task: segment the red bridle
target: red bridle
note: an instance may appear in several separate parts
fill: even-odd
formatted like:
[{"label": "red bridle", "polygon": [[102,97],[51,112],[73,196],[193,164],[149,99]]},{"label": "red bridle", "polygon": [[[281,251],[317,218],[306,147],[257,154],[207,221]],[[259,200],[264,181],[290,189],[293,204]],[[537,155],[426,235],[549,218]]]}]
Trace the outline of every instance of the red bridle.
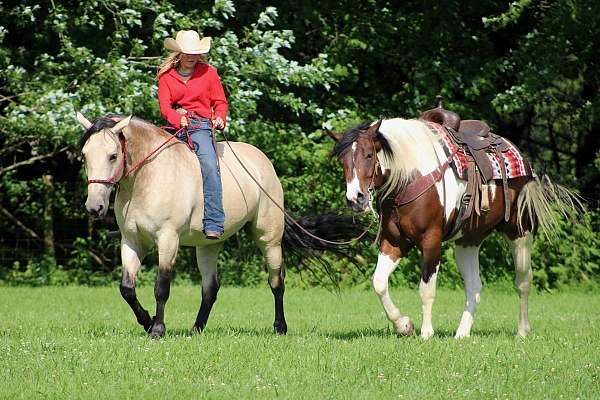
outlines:
[{"label": "red bridle", "polygon": [[178,135],[183,130],[188,128],[183,127],[172,135],[160,145],[127,171],[126,168],[126,146],[127,142],[126,138],[122,135],[119,137],[121,145],[122,161],[111,177],[107,179],[88,179],[86,184],[98,183],[112,185],[118,184],[122,178],[129,176],[138,169],[151,157],[159,150]]},{"label": "red bridle", "polygon": [[122,158],[121,162],[118,167],[110,178],[106,179],[88,179],[87,184],[97,183],[113,185],[118,183],[122,178],[125,174],[126,164],[126,145],[127,141],[121,134],[120,138]]}]

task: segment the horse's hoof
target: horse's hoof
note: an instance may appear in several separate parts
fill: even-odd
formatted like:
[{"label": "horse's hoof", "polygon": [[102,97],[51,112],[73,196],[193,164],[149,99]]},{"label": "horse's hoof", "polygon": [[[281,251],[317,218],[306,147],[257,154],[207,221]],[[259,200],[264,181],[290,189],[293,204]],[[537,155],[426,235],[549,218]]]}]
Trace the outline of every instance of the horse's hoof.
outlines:
[{"label": "horse's hoof", "polygon": [[519,329],[517,335],[517,337],[522,338],[526,338],[529,334],[529,330],[523,330]]},{"label": "horse's hoof", "polygon": [[457,331],[454,337],[456,339],[469,338],[470,336],[470,331],[465,331],[457,330]]},{"label": "horse's hoof", "polygon": [[154,318],[151,318],[149,314],[147,312],[146,315],[140,320],[138,320],[138,323],[143,326],[145,332],[150,333],[150,331],[154,323]]},{"label": "horse's hoof", "polygon": [[202,333],[202,330],[197,326],[195,325],[189,330],[188,335],[190,337],[192,337],[198,335]]},{"label": "horse's hoof", "polygon": [[396,328],[396,331],[399,336],[413,336],[415,332],[414,325],[411,320],[407,317],[402,317],[404,318],[401,318],[396,322],[394,324]]},{"label": "horse's hoof", "polygon": [[421,338],[425,340],[427,340],[433,337],[434,335],[434,330],[432,329],[422,329],[421,332]]},{"label": "horse's hoof", "polygon": [[165,333],[166,329],[164,324],[154,324],[151,329],[149,333],[150,337],[153,339],[161,338],[165,336]]},{"label": "horse's hoof", "polygon": [[273,325],[275,334],[280,335],[286,335],[287,333],[287,324],[284,322],[278,322],[276,321]]}]

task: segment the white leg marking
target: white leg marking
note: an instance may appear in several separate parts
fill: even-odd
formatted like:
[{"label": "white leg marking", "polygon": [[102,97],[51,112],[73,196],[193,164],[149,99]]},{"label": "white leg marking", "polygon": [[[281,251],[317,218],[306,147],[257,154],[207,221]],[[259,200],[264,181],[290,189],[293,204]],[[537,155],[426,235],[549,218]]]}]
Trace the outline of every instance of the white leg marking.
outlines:
[{"label": "white leg marking", "polygon": [[379,253],[377,265],[373,278],[373,287],[380,300],[388,318],[393,324],[398,334],[403,335],[411,335],[413,330],[412,324],[407,316],[402,316],[399,310],[393,303],[389,294],[389,277],[396,268],[398,264],[398,260],[394,262],[387,254]]},{"label": "white leg marking", "polygon": [[474,320],[474,316],[476,311],[476,307],[480,300],[480,295],[482,286],[479,271],[479,246],[464,247],[457,245],[455,248],[455,257],[465,285],[466,304],[462,315],[460,323],[455,335],[456,338],[469,337]]},{"label": "white leg marking", "polygon": [[523,236],[512,241],[512,251],[516,274],[515,283],[519,293],[520,305],[518,335],[522,337],[526,337],[530,331],[530,327],[528,317],[528,295],[531,288],[532,281],[531,258],[531,251],[533,236],[530,232]]},{"label": "white leg marking", "polygon": [[432,274],[428,282],[426,284],[422,279],[420,282],[419,291],[422,302],[422,307],[423,319],[421,329],[421,337],[424,339],[429,339],[435,334],[432,325],[432,308],[435,297],[436,291],[437,272],[439,268],[439,263],[436,267],[436,272]]},{"label": "white leg marking", "polygon": [[[360,191],[360,184],[357,176],[356,167],[353,167],[353,178],[351,182],[347,183],[347,189],[346,196],[349,201],[353,202],[357,201],[358,194]],[[357,143],[352,143],[352,153],[354,153],[357,147]]]}]

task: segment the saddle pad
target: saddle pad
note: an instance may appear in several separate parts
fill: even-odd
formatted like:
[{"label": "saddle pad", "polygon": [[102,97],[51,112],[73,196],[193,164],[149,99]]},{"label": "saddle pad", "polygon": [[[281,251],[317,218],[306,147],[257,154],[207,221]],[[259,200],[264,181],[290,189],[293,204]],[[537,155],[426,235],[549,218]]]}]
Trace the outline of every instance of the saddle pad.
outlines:
[{"label": "saddle pad", "polygon": [[[486,154],[490,161],[493,168],[493,179],[502,179],[500,166],[500,162],[504,162],[508,179],[526,176],[531,176],[532,172],[530,167],[518,150],[511,142],[504,138],[502,138],[509,150],[501,153],[501,157],[494,151],[486,151]],[[440,137],[444,145],[447,155],[455,154],[452,161],[452,167],[457,175],[461,179],[466,179],[466,170],[468,166],[468,158],[464,148],[458,146],[443,126],[432,122],[425,122],[435,134]]]}]

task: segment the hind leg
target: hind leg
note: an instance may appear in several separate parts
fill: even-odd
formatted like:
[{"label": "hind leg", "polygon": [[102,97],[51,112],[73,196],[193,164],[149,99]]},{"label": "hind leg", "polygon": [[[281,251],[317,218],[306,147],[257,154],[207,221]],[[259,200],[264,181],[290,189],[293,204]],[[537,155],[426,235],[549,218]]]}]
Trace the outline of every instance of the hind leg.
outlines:
[{"label": "hind leg", "polygon": [[455,251],[455,256],[457,264],[463,278],[465,288],[466,304],[458,327],[455,336],[457,338],[469,337],[473,323],[477,305],[480,300],[480,294],[482,286],[479,271],[479,246],[468,246],[464,247],[456,244]]},{"label": "hind leg", "polygon": [[531,257],[531,250],[533,239],[533,235],[528,232],[525,236],[512,240],[511,243],[513,259],[515,266],[516,275],[515,282],[519,295],[520,305],[518,331],[518,335],[522,337],[526,337],[530,331],[530,326],[528,318],[528,295],[530,291],[532,282]]},{"label": "hind leg", "polygon": [[[284,282],[285,274],[285,270],[282,264],[282,250],[281,245],[284,229],[284,217],[283,212],[274,206],[271,200],[265,199],[260,202],[256,218],[249,225],[249,233],[258,246],[265,257],[269,274],[269,284],[274,298],[275,316],[273,327],[276,334],[287,334],[287,325],[284,313],[284,301],[283,303],[285,288]],[[283,194],[280,186],[271,188],[271,193],[280,204],[283,204]]]},{"label": "hind leg", "polygon": [[280,244],[270,244],[261,248],[266,259],[269,273],[269,285],[274,297],[275,313],[275,317],[273,325],[275,333],[285,335],[287,332],[287,326],[284,313],[284,306],[283,301],[285,289],[284,281],[285,275],[285,271],[282,265],[282,252]]},{"label": "hind leg", "polygon": [[[274,297],[275,313],[275,317],[273,325],[275,333],[280,334],[287,334],[287,326],[284,313],[284,306],[283,301],[285,289],[284,281],[285,275],[285,270],[282,265],[282,259],[281,238],[283,231],[283,220],[281,220],[281,224],[277,223],[272,229],[268,230],[260,229],[258,225],[254,225],[250,231],[255,241],[261,250],[266,259],[269,275],[269,285]],[[258,221],[265,223],[269,219],[263,219]],[[280,227],[280,229],[275,228]]]},{"label": "hind leg", "polygon": [[202,279],[202,296],[201,305],[194,324],[190,333],[196,333],[204,330],[212,308],[217,299],[217,295],[220,285],[218,279],[217,264],[218,254],[223,246],[222,242],[217,244],[200,247],[196,247],[196,255],[198,267],[200,271]]}]

